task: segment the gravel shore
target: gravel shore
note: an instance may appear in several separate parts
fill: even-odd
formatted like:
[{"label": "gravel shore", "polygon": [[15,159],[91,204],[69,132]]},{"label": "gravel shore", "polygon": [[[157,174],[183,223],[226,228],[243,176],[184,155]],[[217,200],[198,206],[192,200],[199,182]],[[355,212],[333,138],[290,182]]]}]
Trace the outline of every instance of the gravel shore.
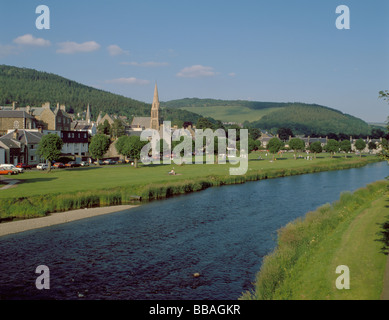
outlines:
[{"label": "gravel shore", "polygon": [[29,219],[17,221],[2,223],[0,225],[0,237],[7,235],[26,231],[34,229],[46,227],[69,222],[92,217],[126,210],[136,207],[136,205],[119,205],[121,206],[101,207],[97,208],[81,209],[58,213],[54,213],[50,215],[45,217]]}]

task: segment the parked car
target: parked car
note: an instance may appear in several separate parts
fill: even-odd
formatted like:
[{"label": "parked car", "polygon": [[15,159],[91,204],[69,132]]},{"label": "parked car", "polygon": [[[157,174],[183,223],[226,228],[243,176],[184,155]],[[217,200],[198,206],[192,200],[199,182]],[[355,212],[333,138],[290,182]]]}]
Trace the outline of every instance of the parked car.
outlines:
[{"label": "parked car", "polygon": [[75,167],[79,167],[82,165],[80,164],[79,164],[74,161],[70,161],[69,163],[65,164],[65,167],[71,168]]},{"label": "parked car", "polygon": [[36,168],[39,170],[44,170],[48,169],[48,164],[44,163],[39,163],[41,164],[38,164]]},{"label": "parked car", "polygon": [[83,161],[79,164],[82,166],[89,166],[89,162],[85,161]]},{"label": "parked car", "polygon": [[96,165],[104,165],[105,163],[104,162],[100,160],[97,160],[93,163]]},{"label": "parked car", "polygon": [[16,166],[17,168],[30,169],[34,168],[35,167],[34,165],[30,165],[22,163],[18,163]]},{"label": "parked car", "polygon": [[60,162],[57,162],[53,164],[53,168],[65,168],[65,165],[64,164]]},{"label": "parked car", "polygon": [[11,170],[12,170],[18,173],[23,173],[25,169],[16,167],[14,165],[10,164],[1,164],[0,167],[0,169]]},{"label": "parked car", "polygon": [[111,159],[108,159],[104,161],[105,164],[110,165],[116,164],[116,161],[115,161]]},{"label": "parked car", "polygon": [[18,173],[14,171],[13,170],[1,169],[0,169],[0,175],[13,175]]}]

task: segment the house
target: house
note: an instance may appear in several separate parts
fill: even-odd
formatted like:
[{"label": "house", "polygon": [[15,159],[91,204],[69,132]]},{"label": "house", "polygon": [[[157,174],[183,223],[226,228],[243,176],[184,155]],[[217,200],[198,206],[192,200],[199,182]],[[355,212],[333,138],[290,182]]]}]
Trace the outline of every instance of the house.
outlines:
[{"label": "house", "polygon": [[38,146],[41,139],[43,135],[39,130],[35,129],[30,130],[26,129],[19,130],[15,129],[16,130],[11,130],[5,135],[0,138],[0,145],[5,151],[5,163],[15,164],[19,163],[23,163],[33,165],[40,163],[40,158],[37,152]]},{"label": "house", "polygon": [[66,111],[65,105],[61,105],[58,103],[55,109],[51,108],[50,104],[51,103],[47,102],[41,106],[43,107],[32,107],[28,106],[24,108],[19,108],[17,109],[26,112],[36,119],[38,127],[44,130],[65,131],[71,130],[71,124],[72,120],[70,115]]},{"label": "house", "polygon": [[61,151],[62,155],[86,156],[88,152],[88,146],[89,136],[88,131],[60,131],[44,130],[42,135],[53,134],[57,134],[61,138],[63,142],[63,146]]},{"label": "house", "polygon": [[35,129],[37,126],[37,122],[35,118],[25,111],[17,110],[0,110],[0,135],[7,134],[8,130],[19,129]]}]

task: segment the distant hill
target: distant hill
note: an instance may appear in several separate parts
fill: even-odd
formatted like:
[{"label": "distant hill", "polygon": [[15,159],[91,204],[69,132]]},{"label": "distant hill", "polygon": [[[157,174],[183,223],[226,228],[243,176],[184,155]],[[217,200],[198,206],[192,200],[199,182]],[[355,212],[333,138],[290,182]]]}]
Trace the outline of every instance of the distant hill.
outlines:
[{"label": "distant hill", "polygon": [[[115,113],[126,116],[130,119],[134,116],[150,116],[151,104],[149,104],[126,97],[90,87],[54,74],[38,71],[33,69],[21,68],[4,65],[0,65],[0,106],[11,105],[13,101],[17,102],[19,106],[24,107],[28,105],[39,107],[46,102],[50,102],[53,106],[58,103],[66,105],[68,112],[77,114],[85,111],[88,103],[91,107],[92,119],[96,119],[100,111],[111,114]],[[191,112],[168,108],[161,111],[161,117],[171,121],[173,125],[189,121],[196,123],[201,116]]]},{"label": "distant hill", "polygon": [[211,117],[226,122],[235,122],[248,124],[253,127],[259,128],[265,130],[275,130],[282,127],[290,128],[296,134],[313,134],[324,135],[329,133],[353,135],[368,135],[371,129],[369,125],[364,121],[360,119],[331,108],[315,104],[293,103],[261,102],[238,100],[218,100],[208,99],[186,98],[187,99],[176,100],[165,102],[162,105],[169,108],[177,108],[198,113],[205,117]]}]

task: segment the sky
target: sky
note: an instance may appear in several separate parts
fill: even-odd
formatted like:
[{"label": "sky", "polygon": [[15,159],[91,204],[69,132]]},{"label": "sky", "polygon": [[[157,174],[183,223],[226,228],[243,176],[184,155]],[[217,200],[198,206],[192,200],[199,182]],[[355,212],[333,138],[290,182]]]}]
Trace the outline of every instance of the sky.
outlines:
[{"label": "sky", "polygon": [[[366,1],[358,0],[233,0],[195,0],[125,0],[64,1],[52,0],[1,1],[0,38],[0,64],[31,68],[60,75],[83,84],[149,103],[152,102],[155,83],[157,82],[160,101],[166,101],[190,97],[237,100],[314,103],[334,108],[369,122],[384,122],[389,114],[389,105],[378,98],[378,91],[389,89],[389,0]],[[350,29],[337,29],[336,22],[345,12],[336,13],[336,8],[341,5],[349,7]],[[49,20],[40,20],[42,11],[35,12],[40,4],[49,7]],[[37,29],[37,20],[50,25],[50,29]]]}]

